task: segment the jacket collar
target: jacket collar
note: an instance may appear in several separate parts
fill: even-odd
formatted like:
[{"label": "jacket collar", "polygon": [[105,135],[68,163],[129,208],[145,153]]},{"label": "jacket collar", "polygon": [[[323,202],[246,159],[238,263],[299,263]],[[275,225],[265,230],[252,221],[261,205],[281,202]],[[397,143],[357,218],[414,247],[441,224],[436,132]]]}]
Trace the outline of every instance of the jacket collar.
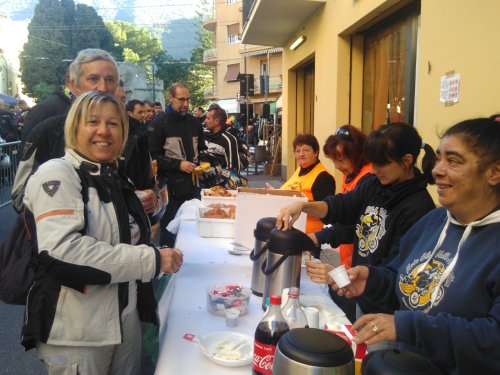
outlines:
[{"label": "jacket collar", "polygon": [[83,156],[75,150],[70,149],[66,149],[66,152],[64,158],[70,161],[74,167],[86,172],[91,175],[99,175],[107,177],[117,176],[117,163],[97,163],[89,160]]}]

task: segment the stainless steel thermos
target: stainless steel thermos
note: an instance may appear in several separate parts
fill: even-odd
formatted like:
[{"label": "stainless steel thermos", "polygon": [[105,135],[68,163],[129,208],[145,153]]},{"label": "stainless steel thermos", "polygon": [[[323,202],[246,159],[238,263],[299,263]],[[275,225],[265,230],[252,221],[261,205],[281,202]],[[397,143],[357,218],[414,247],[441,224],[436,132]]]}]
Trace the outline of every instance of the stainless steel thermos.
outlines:
[{"label": "stainless steel thermos", "polygon": [[250,258],[253,262],[251,285],[252,293],[258,296],[262,296],[265,284],[266,275],[262,272],[261,268],[267,257],[267,241],[273,228],[275,228],[276,222],[276,217],[266,217],[260,219],[257,223],[254,231],[255,243],[254,248],[250,254]]},{"label": "stainless steel thermos", "polygon": [[346,341],[333,333],[324,330],[311,328],[296,328],[283,335],[278,343],[273,363],[272,371],[273,375],[354,375],[354,356],[351,348]]},{"label": "stainless steel thermos", "polygon": [[270,295],[281,295],[284,288],[295,287],[300,287],[300,277],[302,256],[302,252],[307,250],[314,251],[316,248],[312,240],[304,233],[295,229],[285,231],[276,229],[272,229],[267,244],[267,259],[262,263],[261,270],[266,276],[262,304],[263,311],[267,306],[267,301]]}]

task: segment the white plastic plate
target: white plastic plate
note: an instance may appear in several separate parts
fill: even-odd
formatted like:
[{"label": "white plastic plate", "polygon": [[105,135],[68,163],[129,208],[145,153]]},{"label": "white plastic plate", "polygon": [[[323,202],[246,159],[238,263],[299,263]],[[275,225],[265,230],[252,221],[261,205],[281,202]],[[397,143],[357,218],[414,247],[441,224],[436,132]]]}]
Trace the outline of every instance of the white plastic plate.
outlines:
[{"label": "white plastic plate", "polygon": [[235,367],[243,366],[251,364],[253,360],[253,337],[243,334],[235,332],[216,332],[197,339],[200,349],[204,355],[214,362],[222,366]]}]

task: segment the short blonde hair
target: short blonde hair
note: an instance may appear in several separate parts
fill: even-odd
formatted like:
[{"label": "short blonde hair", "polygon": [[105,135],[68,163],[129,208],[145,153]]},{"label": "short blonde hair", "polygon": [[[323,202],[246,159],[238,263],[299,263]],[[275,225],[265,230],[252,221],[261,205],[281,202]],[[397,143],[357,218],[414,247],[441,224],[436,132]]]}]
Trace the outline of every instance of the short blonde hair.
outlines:
[{"label": "short blonde hair", "polygon": [[129,122],[123,104],[120,100],[113,96],[95,91],[90,91],[78,96],[71,107],[66,118],[64,130],[65,142],[65,148],[68,149],[77,150],[77,136],[78,128],[82,120],[86,120],[94,108],[101,106],[104,103],[112,103],[119,112],[122,128],[122,143],[120,151],[120,155],[122,153],[128,138]]}]

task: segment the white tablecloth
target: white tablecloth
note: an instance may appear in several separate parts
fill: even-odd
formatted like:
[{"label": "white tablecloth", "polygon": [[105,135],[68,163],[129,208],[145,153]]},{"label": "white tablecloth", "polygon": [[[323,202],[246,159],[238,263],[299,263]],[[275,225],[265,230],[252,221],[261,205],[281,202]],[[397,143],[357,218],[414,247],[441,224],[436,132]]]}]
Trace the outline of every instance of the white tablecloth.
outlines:
[{"label": "white tablecloth", "polygon": [[[191,375],[198,374],[249,374],[251,366],[235,367],[223,367],[212,362],[201,353],[196,343],[185,340],[183,336],[188,333],[201,336],[220,331],[234,331],[253,336],[257,325],[263,314],[260,297],[252,295],[247,313],[239,317],[237,326],[233,328],[225,327],[225,317],[212,314],[206,308],[206,289],[208,285],[229,283],[240,284],[250,287],[251,282],[252,262],[247,254],[241,256],[229,254],[228,250],[232,248],[230,239],[202,238],[197,235],[195,221],[186,221],[181,223],[176,246],[184,252],[184,262],[179,272],[173,276],[159,303],[160,325],[160,353],[156,369],[156,375],[181,374]],[[342,311],[331,301],[324,287],[312,283],[302,271],[301,284],[301,304],[320,308],[320,324],[335,321],[346,324],[348,323]]]}]

